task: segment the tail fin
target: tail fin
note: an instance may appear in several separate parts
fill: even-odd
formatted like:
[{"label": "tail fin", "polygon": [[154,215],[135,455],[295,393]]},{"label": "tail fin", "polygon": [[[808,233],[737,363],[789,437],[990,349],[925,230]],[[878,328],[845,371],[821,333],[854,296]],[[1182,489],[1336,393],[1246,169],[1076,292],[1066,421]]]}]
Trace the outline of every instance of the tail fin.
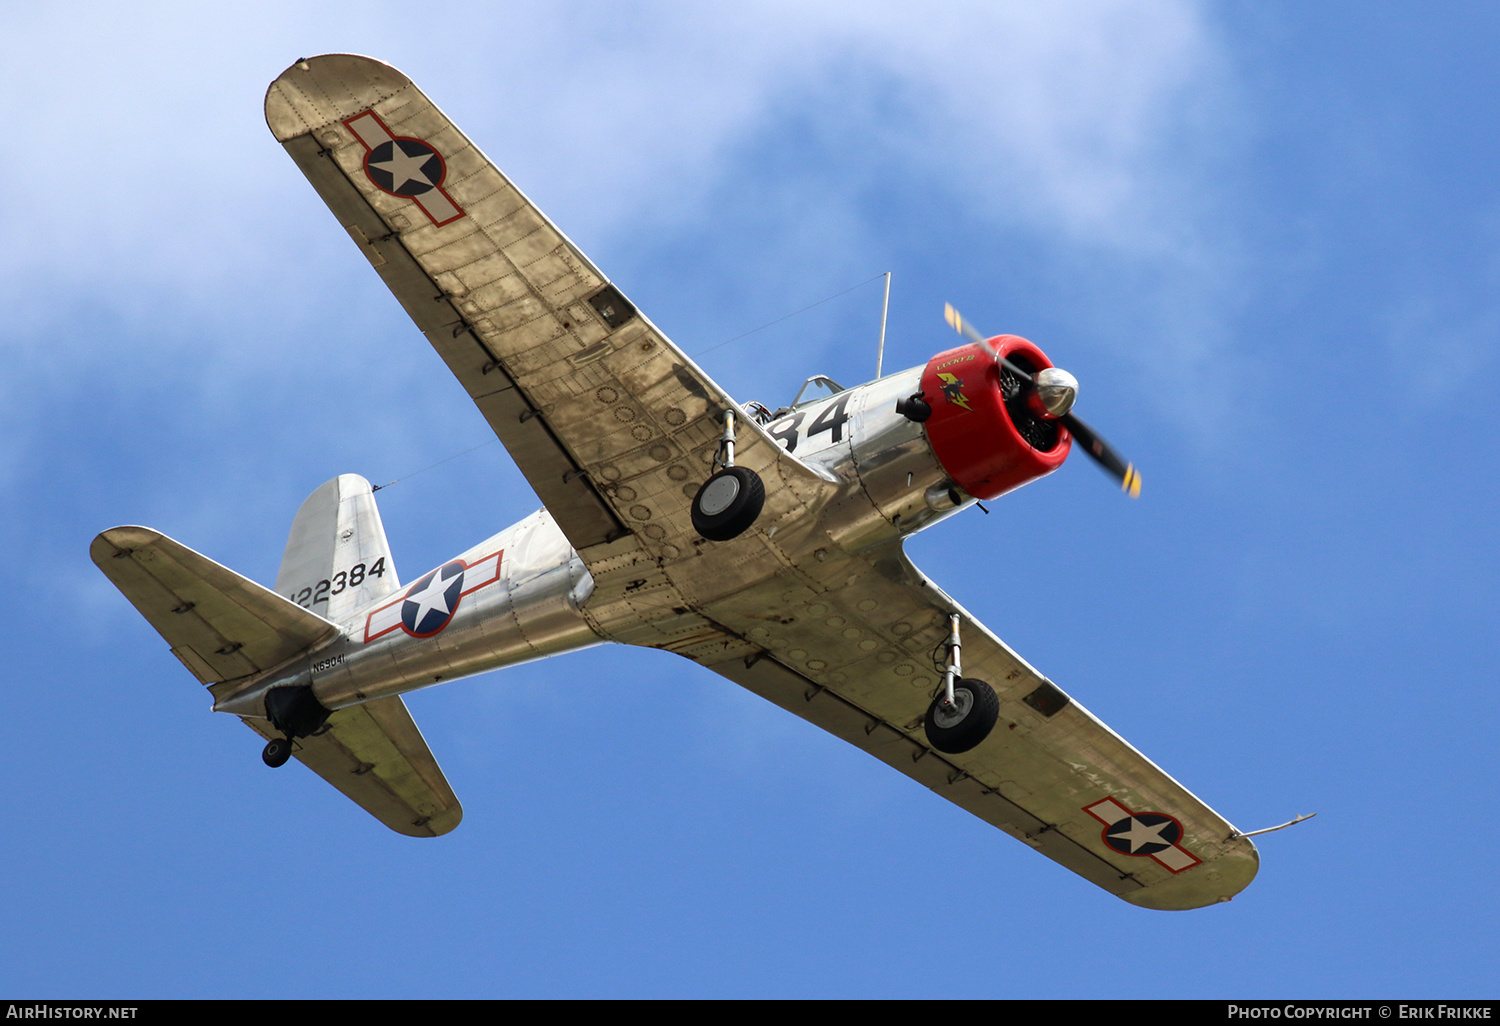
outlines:
[{"label": "tail fin", "polygon": [[343,623],[361,607],[398,590],[400,586],[370,483],[360,475],[344,474],[323,484],[306,499],[294,518],[275,586],[276,592],[332,621]]}]

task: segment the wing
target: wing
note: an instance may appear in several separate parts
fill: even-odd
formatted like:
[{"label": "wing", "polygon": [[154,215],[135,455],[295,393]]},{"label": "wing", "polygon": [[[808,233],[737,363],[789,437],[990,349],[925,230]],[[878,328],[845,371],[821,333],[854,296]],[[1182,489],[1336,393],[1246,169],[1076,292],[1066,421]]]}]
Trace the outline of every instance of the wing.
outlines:
[{"label": "wing", "polygon": [[[475,402],[575,549],[596,574],[622,549],[609,543],[633,534],[658,565],[692,553],[696,542],[688,502],[708,473],[730,398],[654,327],[550,221],[400,72],[368,57],[329,55],[298,62],[271,84],[265,101],[268,125]],[[741,419],[736,462],[757,471],[767,483],[767,505],[759,523],[766,529],[832,494],[833,484],[784,451],[759,426]]]},{"label": "wing", "polygon": [[[1254,879],[1259,857],[1251,841],[1029,665],[920,573],[896,544],[884,548],[875,559],[830,557],[813,575],[786,576],[703,610],[722,630],[743,640],[737,651],[696,657],[713,670],[854,744],[1106,890],[1148,909],[1188,909],[1228,900]],[[964,675],[989,682],[1001,699],[1000,721],[988,739],[962,755],[941,754],[927,744],[922,721],[941,684],[941,658],[951,612],[962,617]]]}]

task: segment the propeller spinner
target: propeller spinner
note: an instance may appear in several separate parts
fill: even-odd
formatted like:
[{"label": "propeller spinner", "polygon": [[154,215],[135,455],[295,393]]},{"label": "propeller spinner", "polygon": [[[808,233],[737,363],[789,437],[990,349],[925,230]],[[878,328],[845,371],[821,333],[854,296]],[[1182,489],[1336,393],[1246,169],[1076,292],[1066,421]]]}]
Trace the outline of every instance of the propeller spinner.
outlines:
[{"label": "propeller spinner", "polygon": [[970,341],[976,344],[1008,372],[1021,380],[1030,391],[1031,406],[1039,416],[1055,420],[1066,428],[1100,466],[1120,483],[1123,490],[1132,497],[1138,497],[1141,489],[1141,474],[1090,427],[1071,412],[1077,393],[1077,381],[1071,374],[1058,368],[1046,368],[1033,375],[1002,355],[950,304],[945,304],[945,317],[948,324]]}]

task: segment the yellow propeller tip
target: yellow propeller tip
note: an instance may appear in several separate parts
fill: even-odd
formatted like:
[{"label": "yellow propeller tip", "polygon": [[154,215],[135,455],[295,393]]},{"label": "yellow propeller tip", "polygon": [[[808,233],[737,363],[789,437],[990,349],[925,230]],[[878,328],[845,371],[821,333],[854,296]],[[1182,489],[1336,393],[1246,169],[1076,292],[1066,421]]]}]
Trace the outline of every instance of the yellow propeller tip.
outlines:
[{"label": "yellow propeller tip", "polygon": [[1122,485],[1123,490],[1127,492],[1131,498],[1138,498],[1141,490],[1142,480],[1140,473],[1131,464],[1126,470]]}]

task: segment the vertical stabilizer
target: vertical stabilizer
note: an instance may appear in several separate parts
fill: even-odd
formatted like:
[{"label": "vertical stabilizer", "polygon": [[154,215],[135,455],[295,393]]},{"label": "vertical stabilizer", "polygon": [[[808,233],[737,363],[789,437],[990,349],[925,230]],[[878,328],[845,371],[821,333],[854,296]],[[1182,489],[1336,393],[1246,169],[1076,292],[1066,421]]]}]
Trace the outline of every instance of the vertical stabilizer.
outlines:
[{"label": "vertical stabilizer", "polygon": [[305,500],[294,518],[274,590],[334,622],[346,621],[356,610],[400,588],[386,537],[369,481],[358,475],[346,474],[324,483]]}]

